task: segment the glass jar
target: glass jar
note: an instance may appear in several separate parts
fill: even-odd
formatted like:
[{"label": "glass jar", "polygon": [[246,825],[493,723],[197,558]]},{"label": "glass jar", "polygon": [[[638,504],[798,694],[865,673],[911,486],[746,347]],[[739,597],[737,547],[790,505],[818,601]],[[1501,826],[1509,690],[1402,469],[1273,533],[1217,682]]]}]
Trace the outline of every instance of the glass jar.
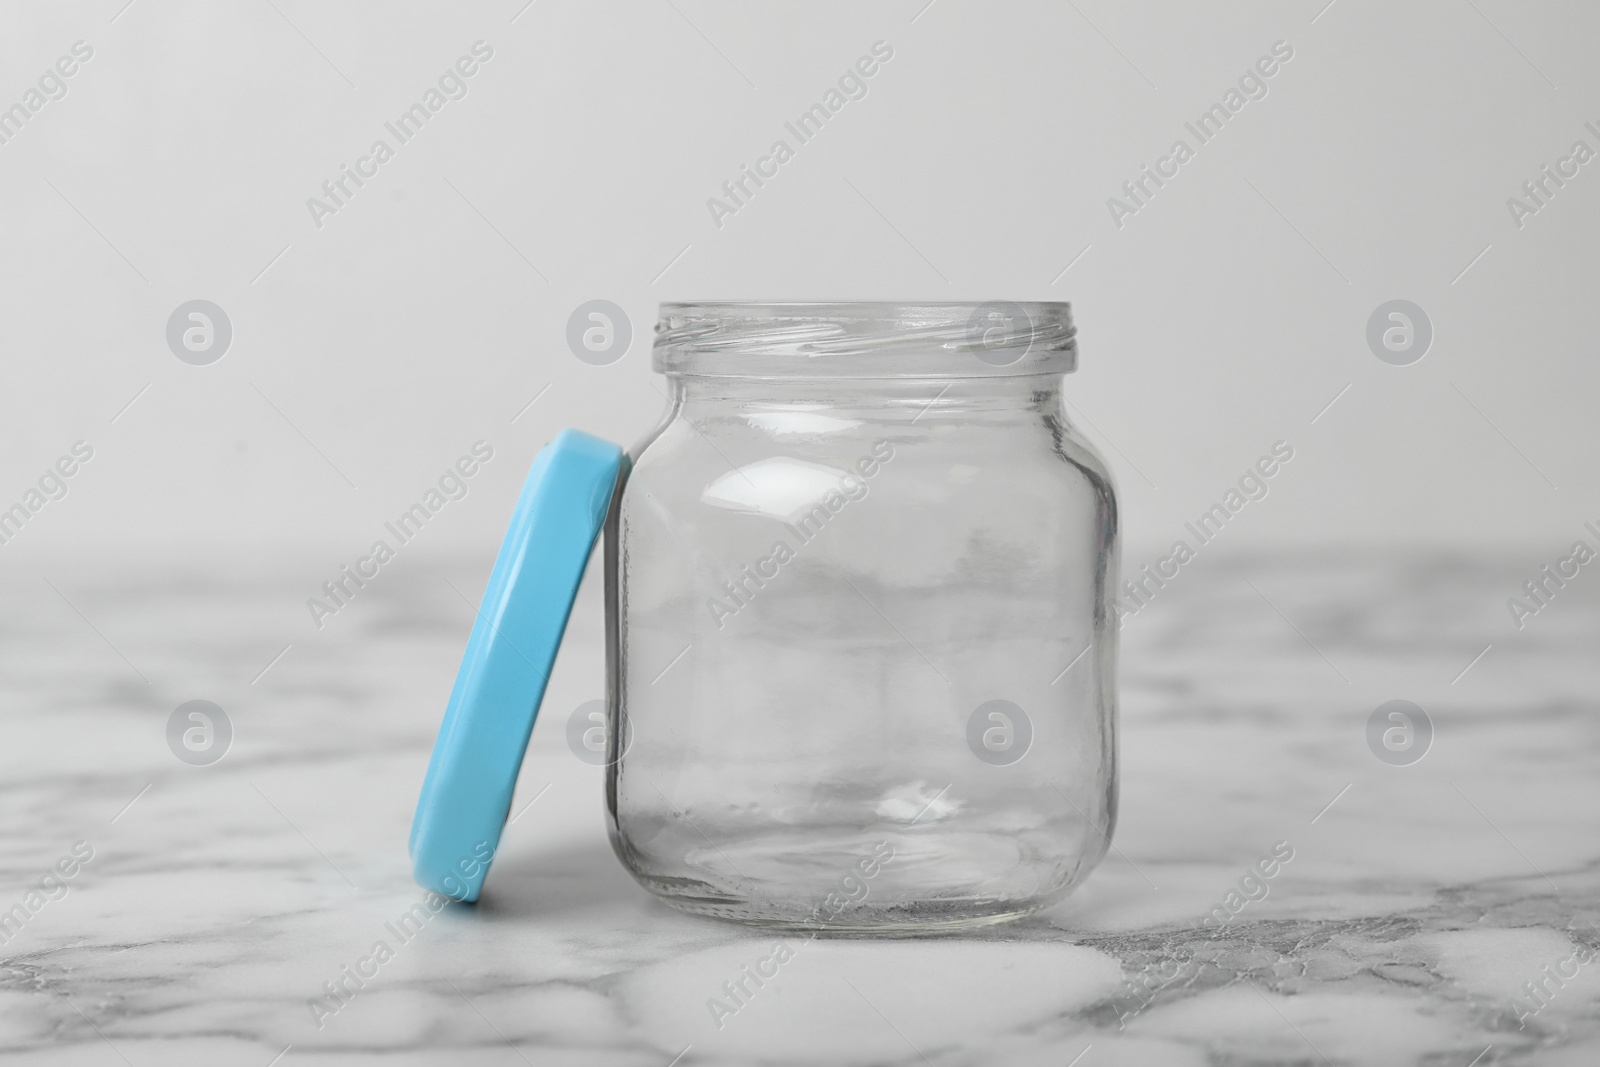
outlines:
[{"label": "glass jar", "polygon": [[614,850],[641,884],[674,907],[764,926],[849,932],[911,933],[979,926],[1024,916],[1058,901],[1097,864],[1110,844],[1117,802],[1114,598],[1118,516],[1108,467],[1065,418],[1062,387],[1077,358],[1069,304],[722,304],[664,304],[653,355],[671,390],[666,419],[624,458],[624,480],[606,525],[609,733],[608,809]]}]

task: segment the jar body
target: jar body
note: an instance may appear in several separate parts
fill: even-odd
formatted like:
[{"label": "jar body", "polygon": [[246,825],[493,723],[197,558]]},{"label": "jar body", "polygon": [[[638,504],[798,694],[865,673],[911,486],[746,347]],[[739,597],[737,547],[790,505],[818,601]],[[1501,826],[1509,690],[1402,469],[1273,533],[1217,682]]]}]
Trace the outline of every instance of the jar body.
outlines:
[{"label": "jar body", "polygon": [[774,927],[886,933],[956,929],[1020,917],[1060,900],[1107,850],[1116,814],[1115,620],[1116,508],[1107,468],[1065,420],[1060,374],[962,379],[787,380],[674,377],[671,414],[654,435],[637,448],[606,528],[611,752],[606,794],[614,847],[625,865],[654,894],[682,909]]}]

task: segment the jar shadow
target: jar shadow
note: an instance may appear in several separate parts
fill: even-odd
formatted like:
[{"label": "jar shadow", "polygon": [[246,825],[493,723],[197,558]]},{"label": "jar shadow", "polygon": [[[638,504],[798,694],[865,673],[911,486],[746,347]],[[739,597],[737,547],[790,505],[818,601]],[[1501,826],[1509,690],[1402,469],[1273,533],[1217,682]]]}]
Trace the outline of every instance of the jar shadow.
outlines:
[{"label": "jar shadow", "polygon": [[[663,920],[702,927],[708,939],[769,934],[760,925],[687,912],[664,903],[636,882],[620,864],[606,841],[589,844],[575,843],[537,851],[509,852],[498,857],[482,897],[476,905],[456,910],[484,921],[571,921],[589,917],[601,918],[607,925],[658,927]],[[1071,934],[1049,918],[1050,910],[995,926],[955,929],[865,931],[858,929],[814,930],[816,938],[862,941],[885,941],[933,939],[962,941],[1071,940]]]},{"label": "jar shadow", "polygon": [[600,914],[660,917],[681,914],[657,901],[620,866],[608,842],[602,840],[587,844],[575,843],[533,851],[512,850],[498,855],[480,901],[470,909],[484,919],[565,920],[584,915]]}]

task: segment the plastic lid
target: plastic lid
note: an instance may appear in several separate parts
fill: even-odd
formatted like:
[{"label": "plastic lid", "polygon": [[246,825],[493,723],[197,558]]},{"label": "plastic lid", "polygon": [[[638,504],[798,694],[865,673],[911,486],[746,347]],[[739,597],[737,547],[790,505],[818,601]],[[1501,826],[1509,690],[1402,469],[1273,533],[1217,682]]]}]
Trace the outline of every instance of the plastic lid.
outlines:
[{"label": "plastic lid", "polygon": [[476,901],[499,842],[529,738],[585,566],[603,524],[618,478],[622,455],[619,446],[568,428],[540,452],[529,472],[492,571],[434,747],[408,842],[416,881],[424,887],[459,901]]}]

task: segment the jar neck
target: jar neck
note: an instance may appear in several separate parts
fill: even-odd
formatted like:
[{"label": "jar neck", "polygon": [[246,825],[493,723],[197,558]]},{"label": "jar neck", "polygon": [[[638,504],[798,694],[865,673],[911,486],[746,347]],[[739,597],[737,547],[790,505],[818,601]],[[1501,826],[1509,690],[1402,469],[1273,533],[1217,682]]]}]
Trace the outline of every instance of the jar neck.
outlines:
[{"label": "jar neck", "polygon": [[797,379],[667,375],[673,409],[691,419],[742,414],[828,416],[869,422],[932,424],[953,418],[967,419],[986,414],[1000,416],[1060,410],[1064,384],[1062,373],[1004,377]]}]

